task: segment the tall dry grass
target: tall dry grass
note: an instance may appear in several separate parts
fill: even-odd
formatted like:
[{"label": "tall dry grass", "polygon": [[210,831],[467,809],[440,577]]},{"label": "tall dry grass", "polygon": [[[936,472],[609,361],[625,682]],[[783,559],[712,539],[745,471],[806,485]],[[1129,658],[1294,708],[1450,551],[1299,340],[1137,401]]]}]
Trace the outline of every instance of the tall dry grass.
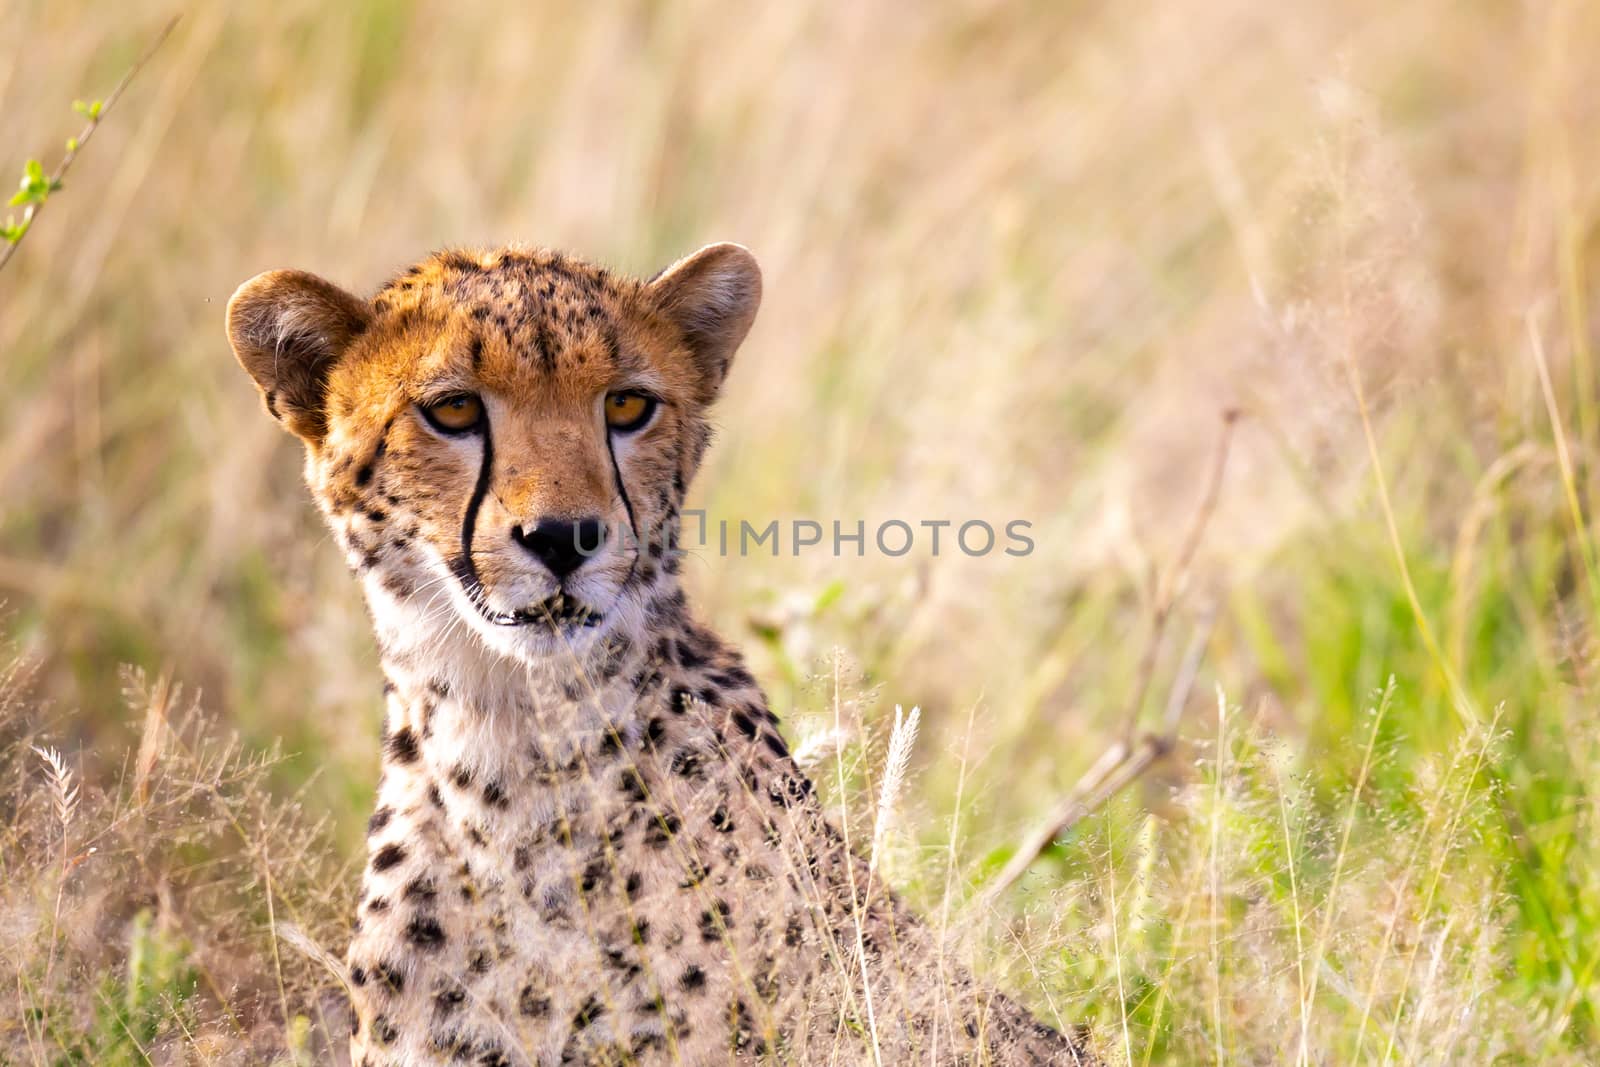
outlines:
[{"label": "tall dry grass", "polygon": [[[90,145],[0,281],[0,343],[11,416],[0,425],[0,593],[29,684],[8,683],[7,929],[19,998],[0,1031],[17,1062],[58,1062],[58,1043],[135,985],[132,961],[160,959],[165,1056],[208,1033],[285,1056],[306,1048],[330,980],[270,948],[282,900],[332,947],[376,768],[377,673],[361,603],[299,487],[295,450],[265,419],[222,342],[221,308],[236,282],[265,267],[301,266],[362,288],[434,246],[515,239],[558,245],[641,273],[708,239],[753,247],[768,274],[768,299],[719,412],[723,438],[695,492],[713,515],[741,518],[1032,520],[1032,556],[697,557],[686,572],[711,621],[746,645],[793,737],[810,736],[871,827],[889,707],[921,705],[922,725],[884,842],[886,872],[1053,1019],[1091,1024],[1105,1054],[1138,1061],[1584,1062],[1600,1043],[1600,862],[1595,851],[1594,623],[1600,598],[1591,525],[1600,419],[1594,344],[1596,9],[1582,3],[1291,2],[863,5],[480,5],[196,4]],[[1153,722],[1186,642],[1216,616],[1177,755],[1061,841],[992,909],[981,894],[1025,830],[1122,731],[1142,674],[1153,603],[1201,484],[1219,411],[1245,412],[1219,505],[1154,664],[1144,711]],[[168,8],[23,1],[0,8],[0,163],[18,168],[77,129],[70,101],[106,92],[164,21]],[[136,777],[143,713],[123,701],[119,663],[185,682],[247,754],[281,744],[282,755],[234,780],[211,761],[182,775],[216,787],[143,822]],[[330,814],[327,849],[278,858],[271,821],[237,830],[212,806],[276,810],[291,796]],[[857,723],[841,738],[812,672],[840,645],[861,664]],[[52,821],[54,780],[32,744],[55,746],[82,792],[69,837]],[[98,834],[103,850],[63,873],[60,853]]]}]

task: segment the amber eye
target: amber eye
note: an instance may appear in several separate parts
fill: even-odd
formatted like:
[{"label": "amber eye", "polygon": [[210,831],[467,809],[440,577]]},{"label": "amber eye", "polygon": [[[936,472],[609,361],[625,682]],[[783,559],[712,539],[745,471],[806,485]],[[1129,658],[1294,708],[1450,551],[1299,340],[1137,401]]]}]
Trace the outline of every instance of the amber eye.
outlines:
[{"label": "amber eye", "polygon": [[627,432],[639,429],[648,421],[656,406],[656,399],[646,394],[635,392],[619,392],[607,396],[605,402],[605,413],[607,424],[611,429],[623,432]]},{"label": "amber eye", "polygon": [[475,429],[481,423],[484,411],[481,399],[473,394],[457,394],[429,404],[421,405],[421,410],[434,427],[446,433],[462,433]]}]

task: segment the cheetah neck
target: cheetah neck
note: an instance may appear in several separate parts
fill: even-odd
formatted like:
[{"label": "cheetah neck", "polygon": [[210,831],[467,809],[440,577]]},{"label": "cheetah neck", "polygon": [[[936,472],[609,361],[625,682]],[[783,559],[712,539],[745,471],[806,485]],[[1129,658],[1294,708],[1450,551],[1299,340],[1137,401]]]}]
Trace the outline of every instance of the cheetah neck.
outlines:
[{"label": "cheetah neck", "polygon": [[408,603],[368,589],[387,682],[386,735],[390,756],[406,754],[414,747],[433,778],[450,777],[489,783],[514,780],[530,762],[566,765],[613,743],[634,741],[641,730],[640,697],[659,676],[654,652],[640,634],[678,631],[688,622],[688,608],[676,586],[664,582],[653,590],[633,620],[599,638],[564,648],[552,655],[532,661],[507,655],[491,647],[475,631],[455,620],[434,621]]}]

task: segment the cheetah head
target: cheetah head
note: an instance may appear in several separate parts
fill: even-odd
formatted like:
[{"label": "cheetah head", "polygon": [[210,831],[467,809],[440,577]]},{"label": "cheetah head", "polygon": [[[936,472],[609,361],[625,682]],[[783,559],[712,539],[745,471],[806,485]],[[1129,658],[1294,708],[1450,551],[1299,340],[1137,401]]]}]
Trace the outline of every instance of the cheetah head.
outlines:
[{"label": "cheetah head", "polygon": [[258,386],[269,412],[304,443],[308,486],[365,585],[376,615],[399,612],[402,625],[441,638],[465,626],[498,651],[531,661],[579,647],[619,628],[640,627],[644,608],[677,568],[671,545],[684,493],[708,442],[707,412],[755,315],[761,295],[760,269],[743,247],[718,243],[679,261],[647,282],[623,278],[552,252],[516,250],[441,253],[409,269],[367,301],[303,271],[270,271],[243,283],[228,304],[227,327],[234,353]]}]

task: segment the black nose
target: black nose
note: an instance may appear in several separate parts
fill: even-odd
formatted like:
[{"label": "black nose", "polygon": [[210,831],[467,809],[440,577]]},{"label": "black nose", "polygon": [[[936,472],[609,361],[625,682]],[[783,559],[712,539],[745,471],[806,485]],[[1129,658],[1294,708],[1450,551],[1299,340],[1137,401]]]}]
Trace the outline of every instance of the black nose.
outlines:
[{"label": "black nose", "polygon": [[512,531],[514,539],[532,554],[559,579],[572,573],[601,548],[606,528],[600,519],[591,517],[570,521],[559,519],[541,519],[531,526],[518,526]]}]

